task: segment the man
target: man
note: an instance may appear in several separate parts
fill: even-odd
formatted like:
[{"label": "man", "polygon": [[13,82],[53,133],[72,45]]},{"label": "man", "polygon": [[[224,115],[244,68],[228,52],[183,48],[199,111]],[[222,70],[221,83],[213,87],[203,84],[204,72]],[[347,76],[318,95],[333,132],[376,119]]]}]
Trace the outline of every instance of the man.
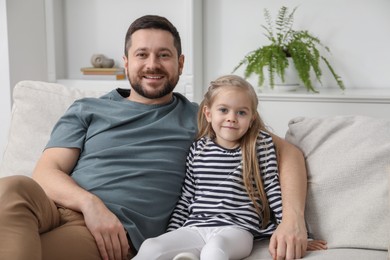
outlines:
[{"label": "man", "polygon": [[[164,232],[171,213],[178,198],[185,172],[185,157],[196,133],[196,114],[198,107],[179,94],[173,92],[183,68],[184,58],[182,54],[180,37],[175,27],[165,18],[158,16],[143,16],[132,23],[126,35],[124,63],[132,91],[115,90],[99,99],[88,98],[75,102],[55,126],[50,139],[33,172],[33,179],[17,176],[0,179],[0,259],[126,259],[135,253],[145,238],[156,236]],[[283,221],[271,239],[270,250],[275,258],[298,258],[304,255],[306,246],[306,231],[303,218],[303,214],[306,186],[306,177],[302,156],[296,148],[275,136],[275,141],[280,154],[281,182],[283,197]]]}]

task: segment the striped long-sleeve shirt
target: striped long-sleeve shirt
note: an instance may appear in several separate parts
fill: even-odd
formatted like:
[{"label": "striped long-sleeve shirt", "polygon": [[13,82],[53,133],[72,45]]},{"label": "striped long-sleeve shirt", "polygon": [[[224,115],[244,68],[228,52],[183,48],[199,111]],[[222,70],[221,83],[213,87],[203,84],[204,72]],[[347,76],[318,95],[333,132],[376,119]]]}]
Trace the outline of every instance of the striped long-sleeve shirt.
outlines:
[{"label": "striped long-sleeve shirt", "polygon": [[260,131],[257,140],[257,155],[259,162],[261,176],[271,212],[271,219],[266,228],[262,229],[262,218],[256,211],[254,206],[246,191],[242,177],[242,153],[240,148],[230,150],[221,147],[208,138],[202,138],[192,144],[186,163],[187,168],[181,196],[172,214],[168,228],[168,232],[183,226],[193,226],[204,227],[234,225],[249,231],[258,239],[271,236],[282,218],[282,203],[275,147],[271,136],[265,132]]}]

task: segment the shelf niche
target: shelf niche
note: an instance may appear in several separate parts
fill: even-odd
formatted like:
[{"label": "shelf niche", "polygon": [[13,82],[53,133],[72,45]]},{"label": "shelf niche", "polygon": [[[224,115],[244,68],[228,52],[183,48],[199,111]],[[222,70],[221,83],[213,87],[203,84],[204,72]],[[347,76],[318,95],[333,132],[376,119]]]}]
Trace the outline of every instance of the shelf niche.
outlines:
[{"label": "shelf niche", "polygon": [[[91,66],[90,59],[93,54],[101,53],[115,60],[115,66],[122,67],[123,63],[124,38],[130,23],[140,16],[147,14],[155,14],[167,17],[177,28],[181,36],[183,53],[185,57],[185,66],[178,85],[175,90],[185,95],[191,100],[200,100],[202,96],[202,87],[193,88],[202,85],[202,0],[168,0],[164,1],[156,0],[131,1],[121,0],[112,1],[98,0],[45,0],[46,30],[47,34],[48,80],[52,82],[59,82],[66,85],[68,82],[85,84],[80,68]],[[134,2],[140,3],[134,8]],[[107,85],[112,83],[107,81]]]}]

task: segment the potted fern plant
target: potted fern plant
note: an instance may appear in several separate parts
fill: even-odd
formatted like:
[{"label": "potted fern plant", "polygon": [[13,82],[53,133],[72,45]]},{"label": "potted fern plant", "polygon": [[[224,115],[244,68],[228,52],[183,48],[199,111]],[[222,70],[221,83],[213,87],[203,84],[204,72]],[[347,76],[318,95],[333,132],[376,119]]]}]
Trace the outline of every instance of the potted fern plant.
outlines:
[{"label": "potted fern plant", "polygon": [[274,25],[268,10],[264,8],[264,13],[267,26],[261,25],[265,30],[265,35],[271,43],[255,50],[246,55],[234,69],[233,73],[241,66],[245,65],[244,77],[247,78],[253,74],[258,74],[258,86],[262,86],[265,80],[264,69],[268,67],[268,72],[269,86],[273,89],[275,85],[275,78],[278,76],[284,83],[286,70],[291,62],[295,68],[299,78],[308,91],[318,92],[313,85],[311,77],[311,70],[313,70],[315,76],[322,85],[321,80],[322,73],[319,62],[323,61],[331,73],[337,84],[341,89],[345,89],[342,79],[335,71],[327,59],[320,54],[319,47],[329,52],[329,48],[323,45],[319,39],[311,34],[306,30],[296,30],[292,29],[294,15],[297,8],[296,6],[290,14],[287,7],[283,6],[279,9],[277,18]]}]

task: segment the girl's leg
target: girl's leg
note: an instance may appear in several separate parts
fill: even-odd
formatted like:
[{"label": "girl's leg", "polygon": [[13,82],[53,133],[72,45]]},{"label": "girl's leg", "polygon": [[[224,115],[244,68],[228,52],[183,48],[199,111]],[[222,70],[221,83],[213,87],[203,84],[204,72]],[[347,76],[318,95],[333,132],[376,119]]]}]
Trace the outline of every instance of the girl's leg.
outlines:
[{"label": "girl's leg", "polygon": [[210,259],[217,260],[242,259],[250,255],[253,245],[253,235],[249,232],[245,230],[235,227],[228,227],[216,228],[215,230],[206,243],[201,252],[200,259],[202,260],[206,260]]},{"label": "girl's leg", "polygon": [[152,260],[150,259],[159,260],[169,260],[173,259],[176,255],[182,252],[189,252],[199,256],[201,249],[205,244],[203,239],[199,234],[197,230],[189,227],[184,227],[161,235],[157,237],[148,239],[144,241],[139,250],[137,254],[133,260]]},{"label": "girl's leg", "polygon": [[54,203],[46,195],[42,188],[31,178],[24,176],[12,176],[0,178],[0,259],[4,259],[25,260],[25,259],[38,260],[42,260],[40,233],[47,232],[60,224],[60,216]]}]

